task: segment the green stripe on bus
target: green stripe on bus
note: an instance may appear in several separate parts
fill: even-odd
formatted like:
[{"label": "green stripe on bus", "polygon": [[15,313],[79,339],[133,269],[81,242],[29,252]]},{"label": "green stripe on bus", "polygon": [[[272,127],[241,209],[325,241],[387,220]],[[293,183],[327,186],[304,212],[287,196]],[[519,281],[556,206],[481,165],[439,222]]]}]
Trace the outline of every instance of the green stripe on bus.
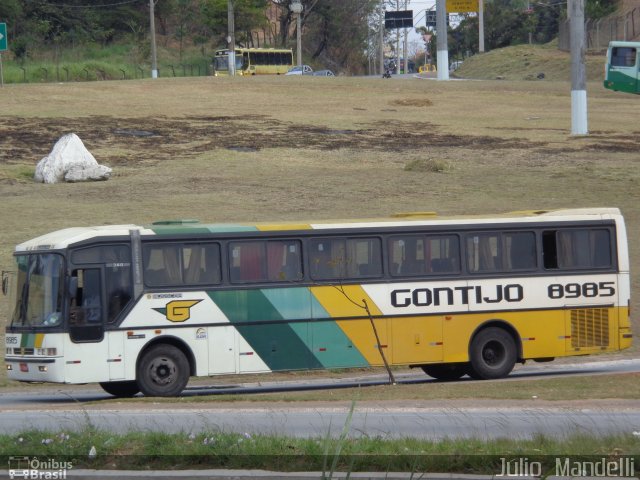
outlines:
[{"label": "green stripe on bus", "polygon": [[[286,370],[323,368],[311,353],[307,345],[293,329],[291,325],[286,323],[266,323],[261,325],[260,322],[282,322],[283,317],[260,290],[240,290],[236,291],[219,291],[209,292],[210,296],[238,331],[271,370]],[[242,325],[246,322],[259,322],[248,325]]]},{"label": "green stripe on bus", "polygon": [[35,335],[33,334],[23,334],[21,338],[21,340],[20,347],[25,348],[33,347],[35,343]]},{"label": "green stripe on bus", "polygon": [[209,225],[187,226],[176,225],[172,226],[152,226],[151,229],[158,235],[190,234],[226,233],[249,232],[258,231],[257,227],[252,226],[229,224],[218,224],[216,225]]},{"label": "green stripe on bus", "polygon": [[283,288],[279,289],[265,289],[261,291],[285,320],[304,319],[314,319],[314,321],[291,324],[291,328],[308,347],[317,361],[325,368],[369,366],[369,364],[351,341],[334,321],[315,321],[317,319],[326,319],[331,317],[313,295],[308,288]]}]

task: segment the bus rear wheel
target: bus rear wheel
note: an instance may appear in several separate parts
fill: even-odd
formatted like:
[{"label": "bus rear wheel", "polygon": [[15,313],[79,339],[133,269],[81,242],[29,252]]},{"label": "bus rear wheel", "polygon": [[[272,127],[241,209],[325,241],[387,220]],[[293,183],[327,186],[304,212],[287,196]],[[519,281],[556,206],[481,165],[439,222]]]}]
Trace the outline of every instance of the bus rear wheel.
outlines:
[{"label": "bus rear wheel", "polygon": [[475,379],[496,379],[506,377],[512,370],[515,365],[517,358],[516,344],[512,336],[502,328],[491,327],[481,331],[473,338],[470,348],[470,362],[469,375]]},{"label": "bus rear wheel", "polygon": [[178,396],[184,389],[188,383],[190,371],[188,362],[186,357],[182,351],[172,345],[160,344],[152,347],[144,353],[138,364],[137,373],[137,383],[140,389],[145,396],[167,397]]},{"label": "bus rear wheel", "polygon": [[135,395],[140,392],[137,382],[133,381],[117,381],[115,382],[104,382],[100,383],[100,385],[104,391],[114,396],[127,398]]},{"label": "bus rear wheel", "polygon": [[459,379],[468,372],[468,364],[457,364],[453,363],[449,364],[443,364],[423,365],[422,368],[426,374],[436,379],[446,381]]}]

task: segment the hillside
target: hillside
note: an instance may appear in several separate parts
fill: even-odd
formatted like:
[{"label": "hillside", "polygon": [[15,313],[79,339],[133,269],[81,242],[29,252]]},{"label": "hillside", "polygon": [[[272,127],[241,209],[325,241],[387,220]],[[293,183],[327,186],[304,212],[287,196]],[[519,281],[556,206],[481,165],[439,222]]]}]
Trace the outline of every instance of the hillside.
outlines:
[{"label": "hillside", "polygon": [[[531,80],[533,81],[554,80],[560,81],[570,80],[570,54],[559,50],[554,42],[543,45],[518,45],[495,50],[467,58],[453,76],[459,78],[480,79]],[[586,59],[587,81],[602,81],[605,58],[604,54],[587,54]],[[545,76],[541,79],[537,78],[543,74]]]}]

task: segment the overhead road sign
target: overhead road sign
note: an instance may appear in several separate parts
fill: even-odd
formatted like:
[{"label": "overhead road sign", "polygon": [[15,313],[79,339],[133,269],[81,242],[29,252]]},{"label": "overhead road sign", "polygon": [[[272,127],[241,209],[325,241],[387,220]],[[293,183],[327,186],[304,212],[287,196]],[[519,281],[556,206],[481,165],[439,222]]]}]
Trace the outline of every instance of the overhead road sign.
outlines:
[{"label": "overhead road sign", "polygon": [[426,27],[430,27],[435,28],[436,26],[436,11],[427,11],[426,14]]},{"label": "overhead road sign", "polygon": [[385,28],[388,29],[409,28],[413,28],[413,10],[406,10],[402,11],[389,11],[385,12]]},{"label": "overhead road sign", "polygon": [[[435,10],[433,11],[428,11],[426,12],[425,21],[425,26],[429,28],[435,29],[436,27],[436,12]],[[447,16],[447,26],[451,25],[450,24],[450,19],[448,15]]]},{"label": "overhead road sign", "polygon": [[7,50],[8,46],[7,45],[6,23],[0,23],[0,52]]},{"label": "overhead road sign", "polygon": [[465,13],[468,12],[478,12],[479,8],[479,4],[478,0],[446,0],[446,8],[447,12]]}]

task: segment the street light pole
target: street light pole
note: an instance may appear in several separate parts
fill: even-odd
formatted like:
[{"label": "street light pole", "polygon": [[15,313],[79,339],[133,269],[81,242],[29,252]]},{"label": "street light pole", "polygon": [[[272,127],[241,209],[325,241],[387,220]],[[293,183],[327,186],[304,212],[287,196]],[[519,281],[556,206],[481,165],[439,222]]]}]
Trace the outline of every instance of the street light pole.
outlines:
[{"label": "street light pole", "polygon": [[571,78],[571,102],[572,114],[571,112],[572,124],[571,131],[572,135],[588,135],[586,78],[585,59],[586,41],[584,27],[584,0],[568,0],[570,23]]},{"label": "street light pole", "polygon": [[478,11],[479,33],[479,52],[481,53],[485,52],[484,26],[484,4],[483,0],[479,0]]},{"label": "street light pole", "polygon": [[385,70],[384,65],[384,30],[385,26],[384,23],[385,11],[384,4],[384,0],[380,0],[380,21],[379,30],[380,28],[379,35],[379,61],[380,75],[383,75]]},{"label": "street light pole", "polygon": [[228,33],[227,40],[229,45],[228,50],[228,71],[230,76],[235,76],[236,71],[235,48],[235,32],[234,11],[233,0],[228,0]]},{"label": "street light pole", "polygon": [[436,0],[436,20],[437,42],[437,80],[449,80],[449,66],[448,53],[447,30],[447,21],[446,0]]},{"label": "street light pole", "polygon": [[155,11],[154,13],[155,0],[150,0],[150,24],[151,42],[152,64],[152,78],[158,78],[157,59],[156,47],[155,26]]},{"label": "street light pole", "polygon": [[292,0],[290,7],[291,11],[296,15],[297,19],[296,37],[297,43],[297,63],[298,67],[302,68],[302,58],[301,35],[301,15],[303,10],[303,6],[299,0]]}]

